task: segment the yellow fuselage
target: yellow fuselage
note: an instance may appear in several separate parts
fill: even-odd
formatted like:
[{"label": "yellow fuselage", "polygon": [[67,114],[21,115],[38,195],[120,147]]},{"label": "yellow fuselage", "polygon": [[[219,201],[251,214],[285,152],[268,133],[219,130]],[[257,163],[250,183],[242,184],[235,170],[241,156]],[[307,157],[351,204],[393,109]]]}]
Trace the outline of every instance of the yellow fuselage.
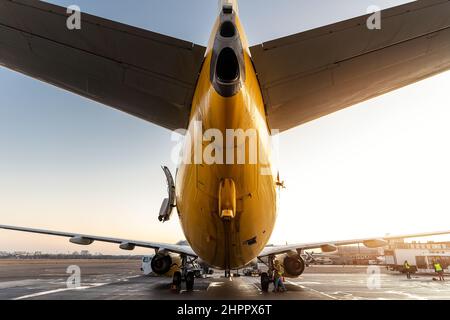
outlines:
[{"label": "yellow fuselage", "polygon": [[[269,240],[276,220],[276,194],[275,177],[272,171],[269,148],[270,134],[265,115],[265,110],[261,91],[248,49],[243,30],[236,16],[236,24],[243,46],[245,69],[245,78],[238,93],[231,97],[224,97],[217,93],[212,84],[210,78],[213,40],[209,45],[193,99],[191,115],[187,135],[195,137],[195,124],[201,123],[202,133],[210,129],[218,129],[226,137],[226,129],[254,129],[259,139],[258,150],[258,162],[252,164],[247,158],[244,164],[197,163],[181,163],[177,169],[176,186],[177,208],[182,227],[188,242],[199,257],[209,264],[218,268],[229,269],[242,267],[257,257]],[[235,183],[235,208],[234,217],[227,219],[221,216],[219,205],[219,192],[221,183],[227,179]],[[186,143],[184,153],[195,154],[194,143]],[[213,39],[219,27],[219,20],[213,30]],[[212,141],[203,141],[203,150]],[[224,155],[231,151],[224,146]],[[249,151],[246,147],[246,155],[249,156]]]}]

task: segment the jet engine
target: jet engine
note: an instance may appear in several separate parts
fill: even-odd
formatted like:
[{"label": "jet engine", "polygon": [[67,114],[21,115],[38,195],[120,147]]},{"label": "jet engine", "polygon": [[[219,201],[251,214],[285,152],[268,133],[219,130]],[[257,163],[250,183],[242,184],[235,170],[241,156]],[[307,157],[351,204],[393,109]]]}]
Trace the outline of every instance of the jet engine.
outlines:
[{"label": "jet engine", "polygon": [[181,259],[179,255],[162,252],[157,252],[159,253],[155,254],[151,261],[151,268],[153,272],[159,275],[164,275],[168,276],[172,273],[179,270],[181,263]]},{"label": "jet engine", "polygon": [[300,276],[304,272],[306,264],[304,259],[297,253],[297,252],[293,251],[282,255],[277,256],[277,260],[281,262],[284,268],[285,274],[286,277],[291,278],[295,278]]}]

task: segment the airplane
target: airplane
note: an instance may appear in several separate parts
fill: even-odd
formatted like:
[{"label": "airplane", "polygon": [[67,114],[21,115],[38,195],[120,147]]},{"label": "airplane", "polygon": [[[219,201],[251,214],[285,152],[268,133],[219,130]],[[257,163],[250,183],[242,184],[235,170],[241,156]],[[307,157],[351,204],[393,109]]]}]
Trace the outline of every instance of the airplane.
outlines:
[{"label": "airplane", "polygon": [[[155,249],[156,254],[152,261],[152,269],[161,275],[168,271],[175,256],[180,259],[188,290],[193,290],[194,275],[187,267],[192,260],[200,259],[230,275],[231,270],[241,268],[253,260],[267,258],[270,266],[275,259],[282,261],[287,277],[299,277],[305,269],[304,251],[319,248],[324,252],[334,252],[338,246],[361,243],[369,247],[383,247],[392,239],[444,234],[449,231],[430,233],[277,246],[266,246],[273,230],[277,214],[277,190],[284,187],[272,163],[269,146],[274,129],[282,132],[369,99],[448,70],[450,66],[450,0],[420,0],[380,11],[382,28],[368,28],[370,14],[252,46],[248,42],[240,20],[237,0],[219,0],[219,10],[207,47],[90,15],[81,12],[81,28],[67,28],[68,12],[66,8],[35,0],[0,0],[0,65],[148,121],[170,130],[182,129],[186,138],[183,153],[189,161],[180,161],[175,178],[166,170],[169,195],[163,202],[159,217],[160,222],[168,221],[175,207],[189,246],[140,241],[10,226],[0,226],[5,229],[67,237],[75,244],[88,245],[96,241],[115,243],[125,250],[141,247]],[[259,155],[257,163],[246,160],[252,152],[246,144],[221,144],[215,140],[217,132],[225,136],[228,130],[256,131]],[[207,149],[216,161],[209,163],[194,156]],[[270,281],[269,274],[261,273],[261,289],[267,292]],[[182,272],[174,272],[173,283],[178,289],[181,284]],[[235,161],[237,150],[244,150],[245,162]],[[210,130],[216,130],[207,138],[204,134]],[[200,133],[200,147],[195,138]]]}]

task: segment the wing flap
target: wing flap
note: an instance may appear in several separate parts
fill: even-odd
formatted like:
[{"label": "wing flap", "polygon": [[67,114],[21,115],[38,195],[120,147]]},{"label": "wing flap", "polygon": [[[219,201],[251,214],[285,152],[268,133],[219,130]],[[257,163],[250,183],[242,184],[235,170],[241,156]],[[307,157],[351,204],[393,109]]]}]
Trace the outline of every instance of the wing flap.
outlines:
[{"label": "wing flap", "polygon": [[385,93],[450,69],[450,2],[442,0],[420,0],[383,11],[381,14],[382,30],[369,30],[365,24],[369,16],[360,17],[255,46],[250,48],[262,89],[270,126],[283,131]]}]

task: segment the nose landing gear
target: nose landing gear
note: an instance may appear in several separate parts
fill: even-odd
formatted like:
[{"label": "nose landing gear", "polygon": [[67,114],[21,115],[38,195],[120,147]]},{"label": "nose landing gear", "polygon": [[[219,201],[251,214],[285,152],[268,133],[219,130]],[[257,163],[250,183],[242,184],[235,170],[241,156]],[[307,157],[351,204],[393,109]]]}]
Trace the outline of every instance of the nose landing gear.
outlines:
[{"label": "nose landing gear", "polygon": [[173,277],[172,286],[172,290],[178,292],[182,291],[181,290],[181,286],[182,280],[181,272],[178,271],[174,273]]}]

